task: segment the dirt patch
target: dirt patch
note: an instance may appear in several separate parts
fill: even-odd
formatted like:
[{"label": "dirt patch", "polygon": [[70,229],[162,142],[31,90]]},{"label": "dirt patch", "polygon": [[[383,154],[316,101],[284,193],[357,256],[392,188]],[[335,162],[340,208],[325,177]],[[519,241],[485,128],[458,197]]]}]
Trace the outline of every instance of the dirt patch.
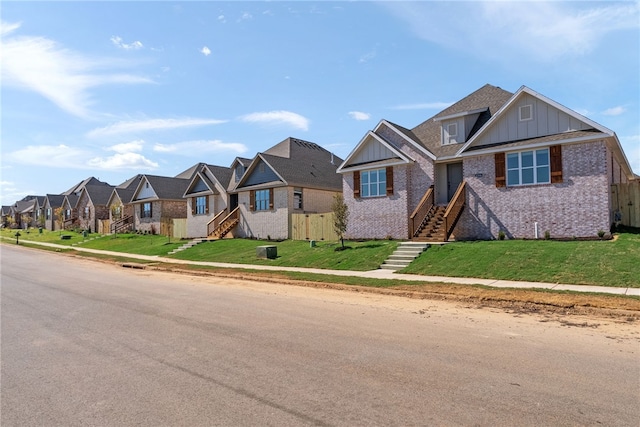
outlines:
[{"label": "dirt patch", "polygon": [[469,308],[498,308],[504,311],[522,314],[534,314],[564,316],[579,315],[594,316],[628,322],[640,321],[640,299],[612,295],[565,293],[520,289],[485,288],[465,285],[430,283],[404,285],[387,288],[382,288],[321,282],[296,280],[274,272],[252,272],[220,269],[215,271],[189,270],[175,266],[155,266],[149,268],[159,271],[168,271],[190,275],[223,277],[244,280],[250,280],[317,288],[341,290],[352,292],[380,294],[415,299],[433,300],[458,302]]}]

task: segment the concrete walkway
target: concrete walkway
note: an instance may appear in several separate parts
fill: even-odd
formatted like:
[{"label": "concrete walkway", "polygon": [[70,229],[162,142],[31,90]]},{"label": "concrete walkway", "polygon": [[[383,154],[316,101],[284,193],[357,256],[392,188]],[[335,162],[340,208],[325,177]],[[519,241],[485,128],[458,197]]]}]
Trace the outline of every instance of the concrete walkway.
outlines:
[{"label": "concrete walkway", "polygon": [[63,245],[52,243],[22,240],[21,242],[62,249],[72,249],[81,252],[104,254],[142,260],[177,264],[210,266],[211,267],[243,269],[270,271],[284,271],[303,272],[330,275],[411,281],[477,285],[500,288],[540,289],[611,294],[635,296],[640,296],[640,288],[592,286],[586,285],[575,285],[552,283],[472,278],[430,276],[396,273],[391,270],[380,269],[368,271],[335,270],[308,268],[261,265],[238,264],[200,261],[190,261],[158,256],[141,255],[93,249],[76,246]]}]

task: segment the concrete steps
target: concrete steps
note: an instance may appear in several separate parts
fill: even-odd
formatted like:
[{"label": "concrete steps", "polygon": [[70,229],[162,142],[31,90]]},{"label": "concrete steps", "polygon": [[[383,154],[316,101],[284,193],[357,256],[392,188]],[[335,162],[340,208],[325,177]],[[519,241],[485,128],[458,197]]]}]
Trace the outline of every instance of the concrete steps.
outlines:
[{"label": "concrete steps", "polygon": [[208,239],[206,238],[196,238],[187,243],[186,243],[179,247],[169,252],[168,251],[168,255],[172,255],[174,254],[190,248],[201,243],[208,241]]},{"label": "concrete steps", "polygon": [[416,258],[430,246],[428,243],[409,241],[407,242],[401,242],[397,248],[380,267],[381,269],[392,270],[396,271],[406,267]]}]

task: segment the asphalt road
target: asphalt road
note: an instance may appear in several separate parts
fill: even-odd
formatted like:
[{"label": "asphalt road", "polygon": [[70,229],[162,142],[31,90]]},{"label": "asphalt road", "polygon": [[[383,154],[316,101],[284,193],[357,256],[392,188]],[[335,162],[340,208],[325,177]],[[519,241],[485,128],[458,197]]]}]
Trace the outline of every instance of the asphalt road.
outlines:
[{"label": "asphalt road", "polygon": [[634,325],[600,327],[596,324],[573,326],[537,317],[466,308],[454,304],[332,290],[124,269],[87,260],[0,244],[1,268],[1,426],[292,426],[303,425],[382,426],[502,426],[638,426],[640,418],[640,329]]}]

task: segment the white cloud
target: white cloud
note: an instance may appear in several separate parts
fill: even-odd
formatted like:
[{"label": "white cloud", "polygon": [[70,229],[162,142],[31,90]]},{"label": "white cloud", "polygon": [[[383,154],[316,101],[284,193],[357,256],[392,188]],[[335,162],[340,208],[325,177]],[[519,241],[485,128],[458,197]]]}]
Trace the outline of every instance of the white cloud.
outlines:
[{"label": "white cloud", "polygon": [[[13,36],[0,38],[0,51],[2,51],[2,61],[1,76],[2,84],[35,92],[48,99],[60,108],[73,115],[89,119],[92,114],[88,108],[94,103],[89,90],[100,85],[116,83],[136,84],[153,82],[147,78],[128,74],[116,74],[107,72],[117,61],[105,59],[92,59],[59,46],[56,42],[43,37]],[[2,23],[2,31],[14,31],[20,25]]]},{"label": "white cloud", "polygon": [[110,40],[111,40],[114,45],[122,49],[127,50],[137,50],[143,48],[143,44],[139,41],[135,41],[129,44],[124,43],[121,37],[117,36],[112,36]]},{"label": "white cloud", "polygon": [[362,112],[356,111],[352,111],[348,113],[351,118],[358,121],[365,121],[370,119],[370,114]]},{"label": "white cloud", "polygon": [[359,63],[365,63],[373,59],[377,56],[377,52],[376,51],[372,51],[362,55],[359,60]]},{"label": "white cloud", "polygon": [[251,13],[247,12],[243,12],[238,21],[239,22],[252,19],[253,17]]},{"label": "white cloud", "polygon": [[158,167],[158,163],[152,161],[137,153],[118,153],[113,156],[105,158],[97,157],[90,159],[87,163],[89,167],[104,170],[120,170],[124,169],[141,170],[141,169],[148,170],[155,169]]},{"label": "white cloud", "polygon": [[203,55],[208,56],[211,54],[211,50],[206,46],[204,46],[200,51]]},{"label": "white cloud", "polygon": [[565,57],[575,57],[591,52],[605,36],[615,31],[638,28],[640,20],[640,2],[620,2],[608,4],[569,2],[527,2],[486,1],[482,2],[378,2],[406,22],[417,36],[423,39],[452,49],[461,50],[486,58],[514,60],[514,56],[543,61],[551,61]]},{"label": "white cloud", "polygon": [[21,23],[9,23],[4,21],[0,21],[0,35],[4,36],[9,34],[13,32],[21,26]]},{"label": "white cloud", "polygon": [[241,120],[245,122],[255,123],[278,124],[285,124],[304,131],[307,131],[309,126],[309,120],[306,118],[296,113],[280,110],[282,111],[257,112],[240,117]]},{"label": "white cloud", "polygon": [[38,146],[28,146],[24,148],[8,154],[8,159],[20,164],[48,167],[70,169],[96,169],[107,170],[130,169],[149,169],[156,168],[158,164],[147,159],[137,153],[117,153],[113,156],[104,158],[94,156],[88,151],[64,145],[42,145]]},{"label": "white cloud", "polygon": [[136,140],[127,143],[123,143],[114,145],[106,148],[107,150],[112,151],[123,154],[125,153],[138,152],[142,151],[143,146],[145,141],[141,140]]},{"label": "white cloud", "polygon": [[391,109],[398,110],[441,110],[447,108],[454,103],[448,102],[433,102],[431,103],[427,103],[407,104],[399,105],[391,107]]},{"label": "white cloud", "polygon": [[188,141],[171,144],[156,144],[153,149],[155,152],[172,153],[188,156],[198,156],[204,153],[227,153],[230,151],[240,154],[245,152],[249,149],[243,144],[237,143],[225,143],[219,140],[196,140],[194,141]]},{"label": "white cloud", "polygon": [[222,23],[226,23],[226,19],[224,15],[219,15],[217,19],[218,21]]},{"label": "white cloud", "polygon": [[140,132],[165,130],[189,127],[204,126],[221,124],[228,122],[224,120],[191,118],[183,119],[155,119],[136,121],[122,121],[102,128],[98,128],[88,132],[87,136],[92,137],[98,137],[119,134],[135,133]]},{"label": "white cloud", "polygon": [[623,106],[617,106],[608,109],[602,112],[603,115],[608,116],[615,116],[623,114],[626,110]]}]

